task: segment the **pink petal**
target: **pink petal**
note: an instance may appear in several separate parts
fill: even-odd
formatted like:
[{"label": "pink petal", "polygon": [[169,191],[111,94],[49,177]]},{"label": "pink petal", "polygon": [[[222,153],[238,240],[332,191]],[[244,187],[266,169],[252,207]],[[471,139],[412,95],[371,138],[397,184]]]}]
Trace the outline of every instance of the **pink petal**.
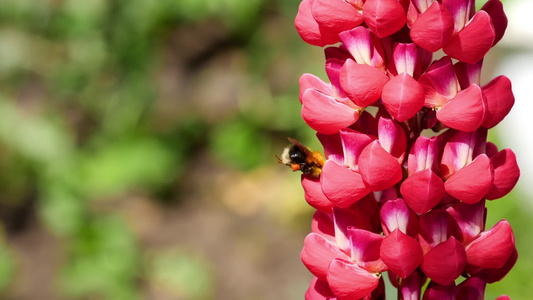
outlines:
[{"label": "pink petal", "polygon": [[331,160],[341,165],[345,164],[344,163],[344,158],[343,147],[341,141],[340,136],[338,132],[334,134],[329,135],[318,133],[316,135],[319,140],[324,148],[324,153],[327,160]]},{"label": "pink petal", "polygon": [[360,155],[359,164],[359,169],[363,180],[368,187],[373,191],[380,191],[392,187],[402,179],[402,170],[400,165],[396,159],[379,145],[378,141],[374,141],[364,148]]},{"label": "pink petal", "polygon": [[427,170],[420,171],[411,175],[402,183],[400,191],[405,201],[416,213],[421,214],[425,213],[437,205],[443,197],[445,193],[444,184],[441,178],[428,168]]},{"label": "pink petal", "polygon": [[395,43],[393,50],[393,57],[395,69],[394,76],[405,72],[406,73],[413,77],[415,73],[415,71],[419,64],[419,48],[416,44],[412,43]]},{"label": "pink petal", "polygon": [[500,0],[488,0],[481,9],[487,12],[491,18],[491,20],[495,30],[495,38],[493,44],[494,46],[502,38],[508,25],[508,21],[503,9],[503,6]]},{"label": "pink petal", "polygon": [[449,11],[452,16],[454,20],[454,33],[455,33],[461,30],[472,16],[470,15],[474,8],[473,5],[473,0],[442,0],[441,2],[444,7]]},{"label": "pink petal", "polygon": [[415,214],[408,208],[403,199],[399,198],[399,199],[387,201],[382,207],[380,211],[380,216],[382,224],[383,230],[385,236],[389,235],[393,231],[398,229],[402,232],[410,236],[415,236],[417,232],[417,218]]},{"label": "pink petal", "polygon": [[313,218],[311,224],[311,231],[320,235],[333,242],[335,242],[335,231],[333,217],[333,213],[326,213],[318,210],[313,214]]},{"label": "pink petal", "polygon": [[461,131],[470,132],[476,130],[483,122],[485,111],[481,88],[477,85],[472,85],[465,90],[460,91],[457,95],[437,111],[437,119],[447,126]]},{"label": "pink petal", "polygon": [[343,31],[351,29],[359,25],[363,22],[363,18],[362,13],[353,6],[342,0],[314,0],[312,7],[312,15],[318,24],[329,31],[337,34]]},{"label": "pink petal", "polygon": [[481,79],[481,71],[483,63],[483,59],[474,64],[469,64],[462,62],[458,62],[454,64],[454,68],[460,84],[461,89],[466,89],[473,84],[480,85]]},{"label": "pink petal", "polygon": [[433,248],[443,242],[447,241],[450,236],[458,230],[449,214],[443,209],[434,209],[420,216],[419,223],[419,242],[425,255],[427,253]]},{"label": "pink petal", "polygon": [[335,205],[339,207],[348,207],[368,194],[370,190],[363,182],[361,175],[351,170],[332,161],[327,160],[324,166],[320,177],[321,179],[322,190],[327,198]]},{"label": "pink petal", "polygon": [[400,230],[396,229],[391,234],[384,238],[381,246],[380,255],[382,260],[390,269],[393,273],[402,278],[406,278],[408,276],[419,266],[422,261],[423,254],[419,244],[415,239],[401,232]]},{"label": "pink petal", "polygon": [[345,260],[335,259],[330,264],[327,280],[332,291],[338,300],[360,299],[371,293],[379,284],[379,280],[378,276],[367,271],[355,264]]},{"label": "pink petal", "polygon": [[370,193],[364,197],[360,200],[355,203],[355,207],[356,205],[362,213],[366,216],[370,223],[371,227],[370,231],[375,232],[381,232],[381,227],[379,215],[380,208],[378,203],[373,194],[374,193]]},{"label": "pink petal", "polygon": [[357,105],[361,107],[365,107],[373,103],[381,97],[382,88],[388,80],[388,78],[385,73],[381,70],[368,65],[359,64],[352,60],[348,59],[341,71],[340,78],[340,83],[345,92],[352,101]]},{"label": "pink petal", "polygon": [[[344,64],[344,60],[331,58],[326,60],[326,64],[325,66],[326,72],[331,83],[332,89],[332,94],[328,94],[337,99],[348,98],[340,86],[340,71]],[[324,93],[327,94],[329,93]]]},{"label": "pink petal", "polygon": [[380,256],[380,247],[384,237],[379,234],[373,233],[367,230],[355,228],[350,228],[348,231],[352,245],[352,260],[356,262],[360,266],[369,271],[375,273],[383,272],[388,269],[381,259]]},{"label": "pink petal", "polygon": [[310,286],[306,292],[305,295],[305,300],[323,300],[334,299],[335,297],[330,288],[327,282],[320,280],[316,277],[314,277],[314,278],[311,282]]},{"label": "pink petal", "polygon": [[425,100],[425,95],[423,87],[412,77],[406,73],[402,73],[387,82],[384,86],[382,92],[382,100],[386,108],[394,118],[401,122],[405,121],[416,115],[417,112],[424,106]]},{"label": "pink petal", "polygon": [[302,262],[303,262],[310,272],[321,280],[327,281],[327,274],[330,263],[336,258],[342,258],[349,259],[349,257],[336,246],[326,239],[318,234],[314,233],[310,233],[304,240],[304,246],[301,255]]},{"label": "pink petal", "polygon": [[378,135],[379,143],[384,150],[388,152],[397,159],[400,164],[403,162],[405,155],[407,141],[406,140],[406,135],[404,130],[398,123],[391,119],[383,117],[380,117],[378,121]]},{"label": "pink petal", "polygon": [[429,51],[435,52],[450,42],[453,32],[454,26],[454,21],[451,15],[446,8],[442,6],[439,2],[435,1],[416,21],[411,28],[410,36],[415,44]]},{"label": "pink petal", "polygon": [[421,291],[422,279],[419,274],[418,272],[413,272],[411,275],[406,278],[402,280],[400,289],[401,291],[402,299],[405,300],[419,300]]},{"label": "pink petal", "polygon": [[471,204],[480,201],[487,193],[491,189],[493,180],[493,170],[489,158],[483,154],[477,157],[473,162],[458,171],[445,182],[445,189],[448,194],[466,203]]},{"label": "pink petal", "polygon": [[494,170],[494,176],[493,185],[489,192],[487,193],[486,198],[490,200],[501,198],[509,193],[517,183],[520,176],[520,170],[518,166],[514,152],[510,149],[503,149],[491,158],[491,163]]},{"label": "pink petal", "polygon": [[300,87],[299,98],[300,102],[302,102],[302,98],[304,93],[307,89],[315,89],[327,95],[331,95],[333,94],[333,90],[330,84],[327,83],[322,80],[313,74],[305,73],[300,77],[299,82]]},{"label": "pink petal", "polygon": [[333,211],[334,219],[335,237],[338,247],[346,253],[350,253],[351,251],[352,244],[350,240],[351,236],[349,232],[349,228],[359,228],[365,230],[370,230],[370,224],[367,218],[357,208],[353,209],[346,209],[334,208]]},{"label": "pink petal", "polygon": [[428,138],[422,135],[420,135],[415,142],[411,148],[410,153],[408,159],[408,172],[409,176],[419,171],[430,169],[435,172],[438,172],[437,160],[439,148],[438,142],[436,137]]},{"label": "pink petal", "polygon": [[439,244],[425,255],[421,267],[423,272],[432,280],[442,285],[448,285],[455,281],[463,272],[466,265],[466,253],[463,247],[456,239],[452,237],[446,241]]},{"label": "pink petal", "polygon": [[510,300],[512,299],[508,296],[506,295],[502,295],[497,298],[494,300]]},{"label": "pink petal", "polygon": [[480,278],[474,277],[470,277],[461,283],[457,288],[458,291],[456,297],[457,300],[483,300],[486,286],[486,282]]},{"label": "pink petal", "polygon": [[455,300],[456,288],[455,283],[451,283],[450,285],[445,286],[437,284],[434,282],[430,282],[424,293],[423,300]]},{"label": "pink petal", "polygon": [[333,32],[329,31],[317,23],[312,14],[312,7],[315,0],[304,0],[300,3],[298,13],[295,19],[295,25],[298,32],[303,40],[308,43],[317,46],[322,47],[329,44],[333,44],[339,41],[338,35]]},{"label": "pink petal", "polygon": [[487,128],[491,128],[498,124],[510,111],[514,104],[515,100],[511,87],[511,82],[506,76],[498,76],[482,88],[484,98],[486,105],[486,115],[482,125]]},{"label": "pink petal", "polygon": [[443,49],[446,54],[455,59],[468,63],[473,64],[482,59],[492,46],[495,39],[495,32],[489,15],[484,11],[478,11],[464,28],[455,35]]},{"label": "pink petal", "polygon": [[501,268],[509,258],[515,247],[514,235],[510,225],[506,220],[501,220],[489,230],[481,233],[480,235],[466,246],[467,262],[472,265],[485,268]]},{"label": "pink petal", "polygon": [[418,80],[420,84],[424,87],[426,100],[425,105],[432,108],[442,106],[445,104],[457,94],[460,89],[459,83],[450,57],[446,56],[434,62],[422,76]]},{"label": "pink petal", "polygon": [[342,129],[340,132],[340,136],[342,144],[344,155],[344,164],[354,171],[358,171],[358,161],[361,153],[364,148],[371,142],[372,142],[375,138],[357,131],[349,129]]},{"label": "pink petal", "polygon": [[309,175],[302,174],[301,181],[302,186],[304,190],[304,194],[305,198],[309,205],[316,209],[326,212],[331,212],[332,206],[333,208],[333,203],[325,196],[322,190],[321,184],[319,179]]},{"label": "pink petal", "polygon": [[367,0],[363,7],[363,15],[365,23],[379,38],[383,38],[396,32],[404,26],[406,22],[406,12],[400,3],[396,0]]},{"label": "pink petal", "polygon": [[[483,152],[486,141],[487,134],[486,130],[480,129],[474,132],[448,131],[445,133],[451,133],[447,141],[442,154],[440,169],[443,179],[447,179],[457,171],[472,162],[473,158]],[[445,137],[445,135],[441,135],[439,137]]]},{"label": "pink petal", "polygon": [[329,134],[335,133],[341,129],[349,126],[357,121],[359,117],[359,109],[354,108],[346,105],[329,96],[312,89],[308,89],[302,96],[302,116],[305,122],[312,128],[320,133]]},{"label": "pink petal", "polygon": [[459,228],[461,236],[457,238],[463,243],[467,243],[477,236],[480,232],[484,230],[485,218],[485,200],[472,204],[458,203],[451,207],[447,208],[447,211],[454,219]]},{"label": "pink petal", "polygon": [[340,33],[339,36],[343,44],[356,62],[360,64],[364,64],[375,67],[380,69],[384,69],[385,61],[385,55],[383,47],[380,40],[367,28],[362,26],[359,26],[350,30]]},{"label": "pink petal", "polygon": [[514,266],[518,258],[518,253],[515,246],[513,251],[506,262],[501,268],[491,269],[476,267],[472,265],[467,265],[466,271],[473,276],[479,277],[483,279],[488,283],[493,283],[499,281],[505,277]]}]

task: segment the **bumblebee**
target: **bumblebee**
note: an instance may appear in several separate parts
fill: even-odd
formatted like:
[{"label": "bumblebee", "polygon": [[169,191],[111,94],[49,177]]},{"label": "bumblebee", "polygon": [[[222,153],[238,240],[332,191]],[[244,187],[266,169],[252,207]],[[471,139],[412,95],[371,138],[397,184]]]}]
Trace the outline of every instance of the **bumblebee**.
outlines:
[{"label": "bumblebee", "polygon": [[300,142],[293,138],[288,137],[288,139],[291,143],[291,145],[287,146],[282,153],[281,158],[276,156],[278,163],[281,163],[291,167],[295,171],[300,171],[304,174],[311,174],[313,177],[318,178],[324,165],[325,161],[321,153],[317,151],[313,151],[307,147],[301,144]]}]

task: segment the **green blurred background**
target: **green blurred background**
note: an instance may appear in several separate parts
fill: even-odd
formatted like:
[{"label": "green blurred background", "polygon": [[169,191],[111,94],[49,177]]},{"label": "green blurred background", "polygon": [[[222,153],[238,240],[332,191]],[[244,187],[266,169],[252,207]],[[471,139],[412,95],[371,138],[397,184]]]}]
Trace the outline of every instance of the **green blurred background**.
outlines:
[{"label": "green blurred background", "polygon": [[[306,71],[324,78],[322,50],[302,43],[292,23],[300,0],[0,0],[0,299],[301,299],[312,277],[298,259],[313,211],[304,201],[298,175],[277,164],[274,157],[287,143],[285,136],[295,136],[313,148],[320,148],[313,132],[301,121],[297,78]],[[520,256],[518,265],[505,280],[488,288],[487,300],[505,292],[515,299],[525,299],[533,293],[528,272],[533,265],[529,247],[530,210],[521,209],[526,198],[517,192],[503,200],[489,203],[488,227],[501,218],[508,218],[515,229]],[[494,62],[509,51],[503,48],[492,53]]]}]

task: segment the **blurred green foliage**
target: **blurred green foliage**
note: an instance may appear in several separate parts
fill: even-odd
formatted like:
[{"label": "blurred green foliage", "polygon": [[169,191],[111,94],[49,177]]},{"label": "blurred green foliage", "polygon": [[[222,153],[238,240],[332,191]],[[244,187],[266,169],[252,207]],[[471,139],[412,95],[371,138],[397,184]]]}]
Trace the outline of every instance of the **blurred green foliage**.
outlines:
[{"label": "blurred green foliage", "polygon": [[[296,31],[289,32],[281,39],[265,22],[274,15],[291,23],[299,1],[264,0],[158,0],[118,0],[64,1],[0,0],[0,204],[7,214],[29,207],[36,207],[39,218],[52,232],[66,243],[66,259],[57,280],[63,294],[71,298],[135,299],[139,297],[139,281],[155,279],[179,287],[182,297],[193,299],[210,297],[213,286],[210,271],[200,262],[184,254],[162,254],[154,257],[146,265],[138,242],[122,217],[113,211],[102,212],[94,208],[97,203],[125,195],[132,191],[156,195],[173,190],[194,156],[208,153],[221,163],[245,170],[273,161],[271,145],[274,140],[305,128],[298,118],[297,79],[293,78],[274,89],[268,82],[273,62],[288,54],[298,56],[298,50],[287,52],[287,42],[290,49],[298,49]],[[203,112],[197,99],[187,100],[192,92],[184,92],[189,84],[195,84],[206,66],[215,56],[229,50],[238,53],[244,63],[237,69],[247,81],[240,85],[235,105],[226,103],[219,104],[231,108],[210,115]],[[15,271],[7,245],[0,238],[0,291],[7,287]],[[165,70],[178,75],[165,83]],[[6,229],[9,233],[14,225],[6,218]],[[161,89],[169,89],[171,95],[162,95]],[[188,27],[198,31],[187,36]]]}]

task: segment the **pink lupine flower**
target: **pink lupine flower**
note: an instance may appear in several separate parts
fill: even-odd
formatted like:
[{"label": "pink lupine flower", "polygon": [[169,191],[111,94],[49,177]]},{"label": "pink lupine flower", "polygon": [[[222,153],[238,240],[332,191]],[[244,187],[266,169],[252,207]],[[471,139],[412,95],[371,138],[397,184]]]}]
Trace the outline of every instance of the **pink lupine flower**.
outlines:
[{"label": "pink lupine flower", "polygon": [[[301,181],[306,201],[317,210],[311,224],[311,233],[306,237],[301,255],[303,263],[315,277],[305,295],[306,299],[381,299],[385,297],[383,272],[387,272],[401,299],[483,299],[486,285],[502,279],[516,263],[518,256],[511,224],[503,219],[486,231],[486,200],[495,200],[508,194],[517,183],[520,173],[515,154],[509,149],[498,150],[497,146],[487,141],[487,131],[503,120],[515,104],[510,79],[500,75],[486,84],[481,83],[483,57],[503,36],[508,22],[500,0],[490,0],[476,13],[474,0],[302,0],[295,21],[296,28],[304,41],[317,47],[341,43],[325,49],[327,82],[311,74],[301,75],[299,99],[302,105],[301,117],[314,130],[323,146],[326,159],[318,178],[304,174]],[[433,61],[433,53],[441,50],[447,55]],[[425,129],[432,129],[434,137],[427,137]],[[497,299],[510,299],[504,295]]]}]

